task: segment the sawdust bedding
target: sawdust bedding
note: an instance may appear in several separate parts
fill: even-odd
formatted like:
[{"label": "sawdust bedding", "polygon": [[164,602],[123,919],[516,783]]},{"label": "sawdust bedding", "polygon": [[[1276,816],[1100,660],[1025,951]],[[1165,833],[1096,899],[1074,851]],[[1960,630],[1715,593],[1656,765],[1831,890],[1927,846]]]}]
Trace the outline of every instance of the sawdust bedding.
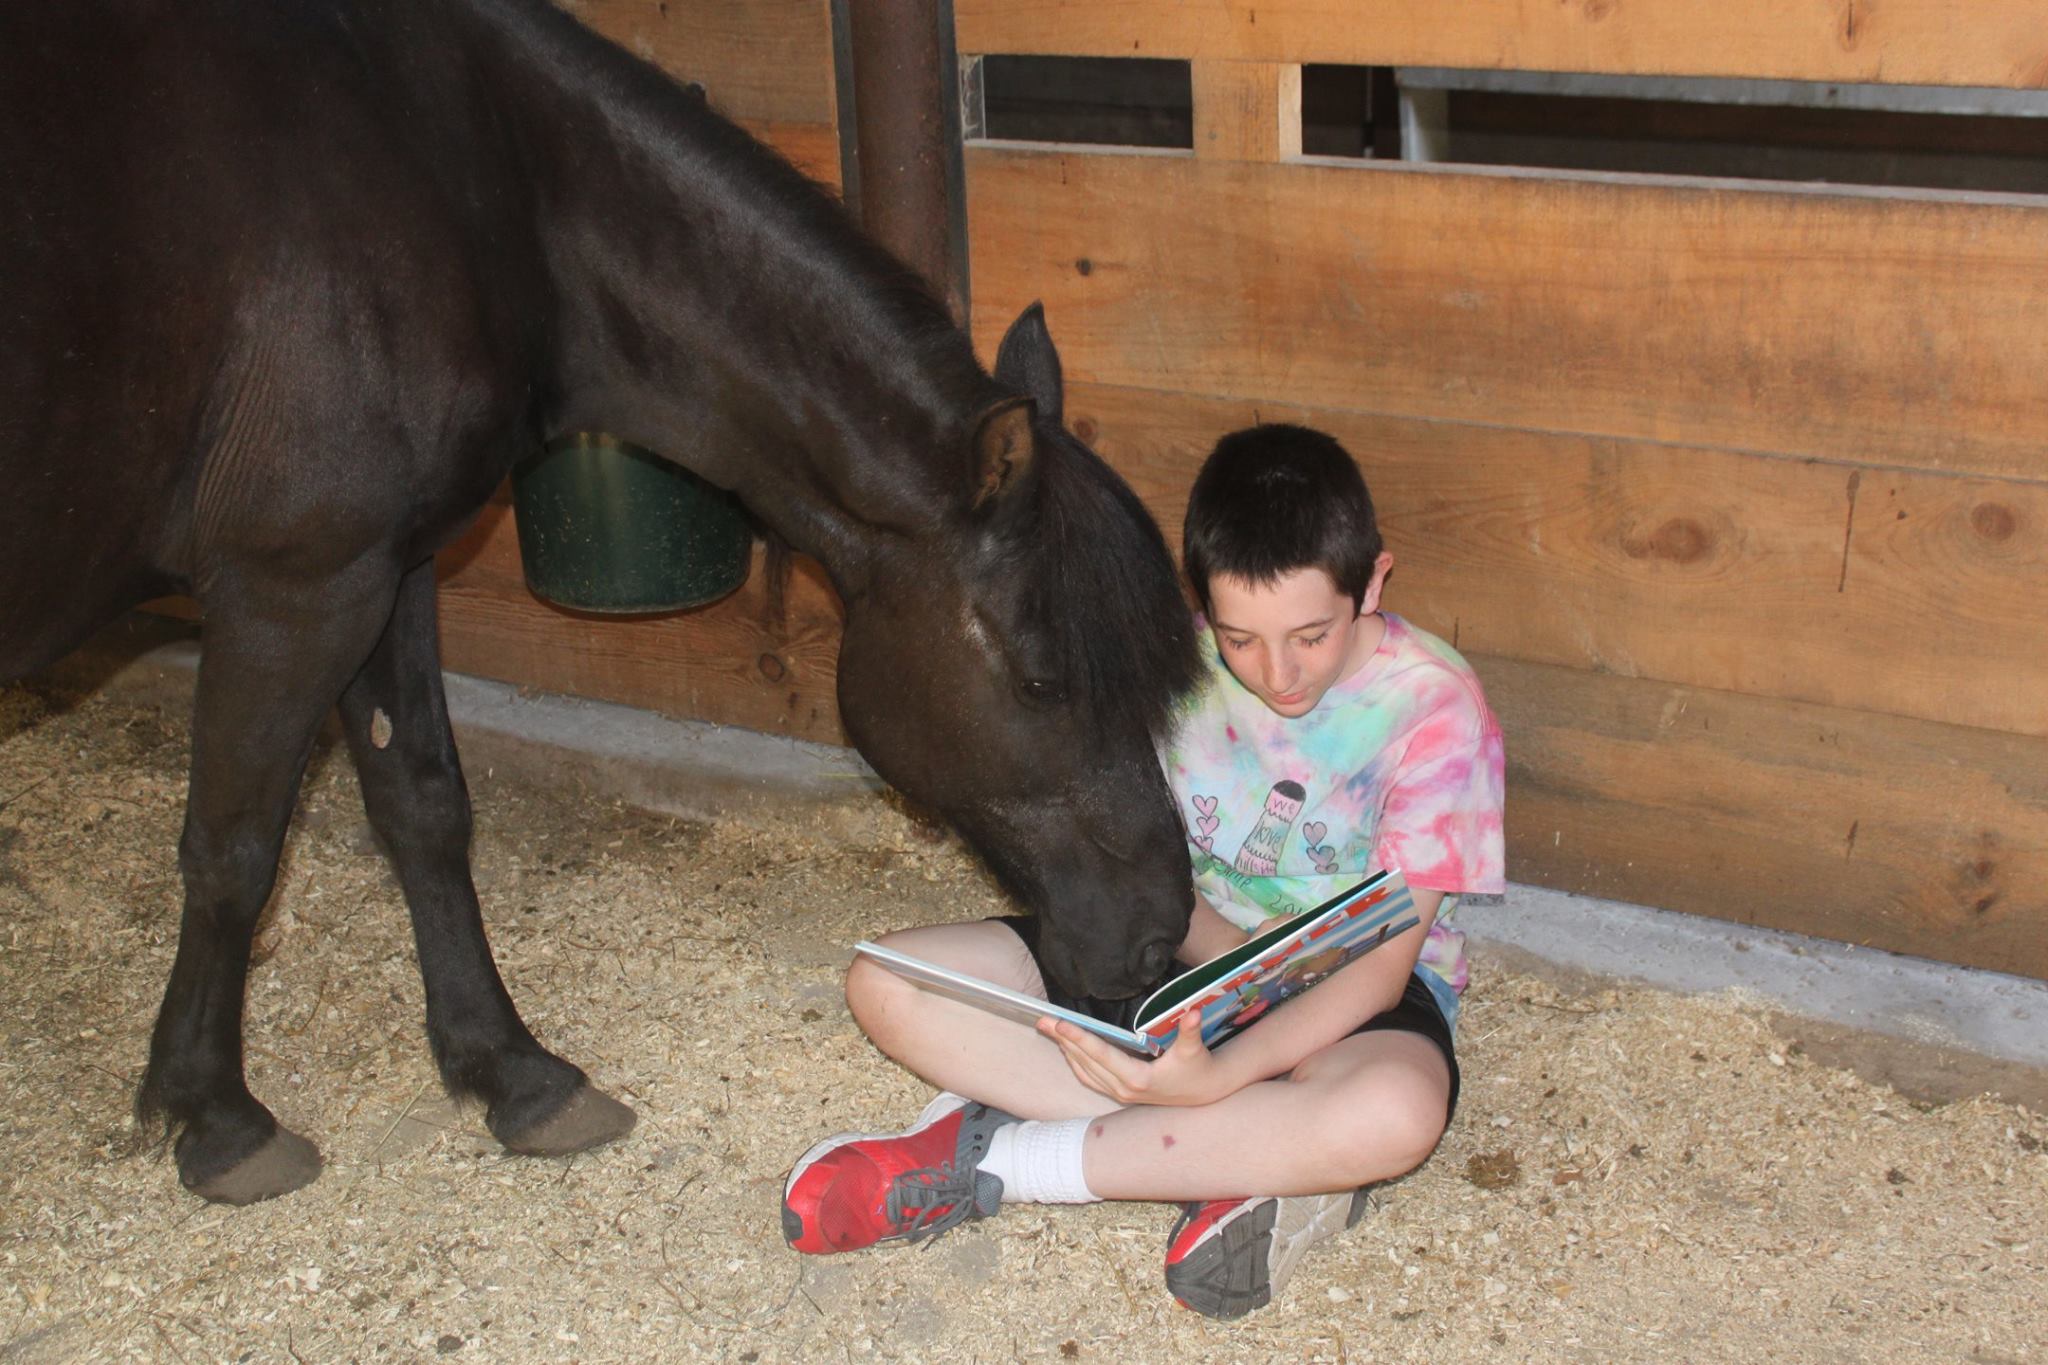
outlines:
[{"label": "sawdust bedding", "polygon": [[328,1156],[327,1173],[305,1192],[241,1211],[203,1205],[179,1190],[169,1160],[126,1116],[173,947],[180,899],[174,854],[187,756],[182,718],[110,697],[68,701],[16,688],[0,699],[0,1360],[878,1360],[2017,1361],[2048,1358],[2048,1121],[1994,1096],[1921,1104],[1822,1064],[1754,1008],[1629,988],[1571,990],[1481,961],[1461,1028],[1466,1084],[1460,1117],[1427,1167],[1384,1190],[1367,1221],[1307,1260],[1282,1303],[1233,1325],[1179,1310],[1160,1289],[1159,1257],[1173,1210],[1157,1205],[1014,1209],[924,1247],[806,1260],[781,1244],[776,1200],[786,1163],[820,1133],[899,1126],[921,1106],[922,1088],[870,1051],[836,991],[846,944],[890,926],[993,912],[1001,898],[958,849],[881,803],[828,843],[800,811],[780,826],[682,825],[579,791],[541,791],[477,770],[477,873],[500,962],[535,1031],[641,1113],[626,1142],[566,1162],[510,1158],[439,1094],[420,1032],[421,997],[400,897],[367,831],[345,757],[324,755],[311,773],[248,994],[251,1087]]}]

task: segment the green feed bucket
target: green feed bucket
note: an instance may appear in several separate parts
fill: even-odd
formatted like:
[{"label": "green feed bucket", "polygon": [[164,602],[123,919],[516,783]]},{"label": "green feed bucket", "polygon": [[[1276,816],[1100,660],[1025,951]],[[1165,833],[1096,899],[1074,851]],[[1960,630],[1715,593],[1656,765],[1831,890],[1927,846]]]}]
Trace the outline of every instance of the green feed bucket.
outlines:
[{"label": "green feed bucket", "polygon": [[740,504],[731,494],[644,450],[593,433],[561,438],[515,468],[513,478],[515,517],[525,580],[535,595],[563,607],[593,612],[650,613],[700,606],[729,594],[744,582],[749,564],[752,534]]}]

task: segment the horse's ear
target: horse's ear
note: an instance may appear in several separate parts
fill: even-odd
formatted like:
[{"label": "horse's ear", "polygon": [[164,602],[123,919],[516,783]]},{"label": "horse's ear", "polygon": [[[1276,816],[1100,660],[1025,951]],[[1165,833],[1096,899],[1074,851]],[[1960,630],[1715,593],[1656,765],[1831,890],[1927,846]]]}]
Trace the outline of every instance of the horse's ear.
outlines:
[{"label": "horse's ear", "polygon": [[972,447],[974,474],[971,508],[979,511],[1016,490],[1029,472],[1035,452],[1033,401],[1027,398],[1006,399],[984,412],[978,421]]},{"label": "horse's ear", "polygon": [[998,349],[994,374],[998,381],[1032,399],[1036,403],[1038,415],[1054,426],[1063,426],[1063,384],[1061,363],[1045,323],[1042,302],[1033,302],[1019,316],[1006,333]]}]

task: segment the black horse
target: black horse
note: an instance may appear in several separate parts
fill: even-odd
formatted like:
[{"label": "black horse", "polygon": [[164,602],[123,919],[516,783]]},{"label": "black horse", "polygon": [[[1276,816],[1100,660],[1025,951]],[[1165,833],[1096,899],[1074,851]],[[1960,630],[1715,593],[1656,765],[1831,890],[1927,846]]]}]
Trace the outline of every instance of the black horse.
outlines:
[{"label": "black horse", "polygon": [[1195,663],[1192,637],[1164,541],[1129,490],[1062,428],[1059,363],[1035,309],[1010,329],[991,378],[934,297],[808,182],[685,89],[536,0],[69,0],[0,9],[0,679],[37,670],[134,602],[172,591],[196,597],[205,621],[181,866],[186,892],[181,938],[138,1095],[139,1116],[171,1126],[182,1182],[207,1198],[239,1203],[285,1192],[317,1176],[320,1157],[247,1091],[241,1057],[247,955],[316,728],[337,703],[373,825],[392,857],[414,921],[432,1049],[450,1091],[482,1100],[489,1129],[514,1152],[564,1154],[623,1134],[634,1116],[531,1037],[493,966],[468,868],[471,813],[441,694],[431,556],[464,528],[515,460],[557,433],[601,428],[665,453],[739,494],[764,523],[825,566],[846,605],[838,688],[845,728],[883,777],[945,814],[1046,926],[1049,972],[1076,993],[1124,995],[1165,963],[1191,911],[1186,849],[1151,747]]}]

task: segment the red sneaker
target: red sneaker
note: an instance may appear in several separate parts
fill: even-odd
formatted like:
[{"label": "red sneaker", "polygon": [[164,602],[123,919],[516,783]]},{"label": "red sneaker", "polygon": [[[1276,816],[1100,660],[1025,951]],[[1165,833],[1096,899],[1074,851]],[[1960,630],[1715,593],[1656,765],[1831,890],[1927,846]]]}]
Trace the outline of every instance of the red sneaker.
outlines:
[{"label": "red sneaker", "polygon": [[997,1128],[1019,1120],[998,1110],[944,1092],[929,1105],[914,1126],[900,1135],[844,1134],[822,1140],[800,1157],[787,1179],[782,1215],[785,1240],[800,1253],[823,1254],[861,1249],[880,1241],[902,1238],[914,1242],[940,1234],[963,1221],[987,1217],[998,1211],[1002,1180],[977,1169]]},{"label": "red sneaker", "polygon": [[1267,1304],[1279,1292],[1308,1248],[1357,1223],[1370,1204],[1364,1189],[1319,1196],[1249,1198],[1187,1204],[1170,1234],[1164,1272],[1168,1288],[1182,1305],[1216,1319],[1236,1318]]}]

